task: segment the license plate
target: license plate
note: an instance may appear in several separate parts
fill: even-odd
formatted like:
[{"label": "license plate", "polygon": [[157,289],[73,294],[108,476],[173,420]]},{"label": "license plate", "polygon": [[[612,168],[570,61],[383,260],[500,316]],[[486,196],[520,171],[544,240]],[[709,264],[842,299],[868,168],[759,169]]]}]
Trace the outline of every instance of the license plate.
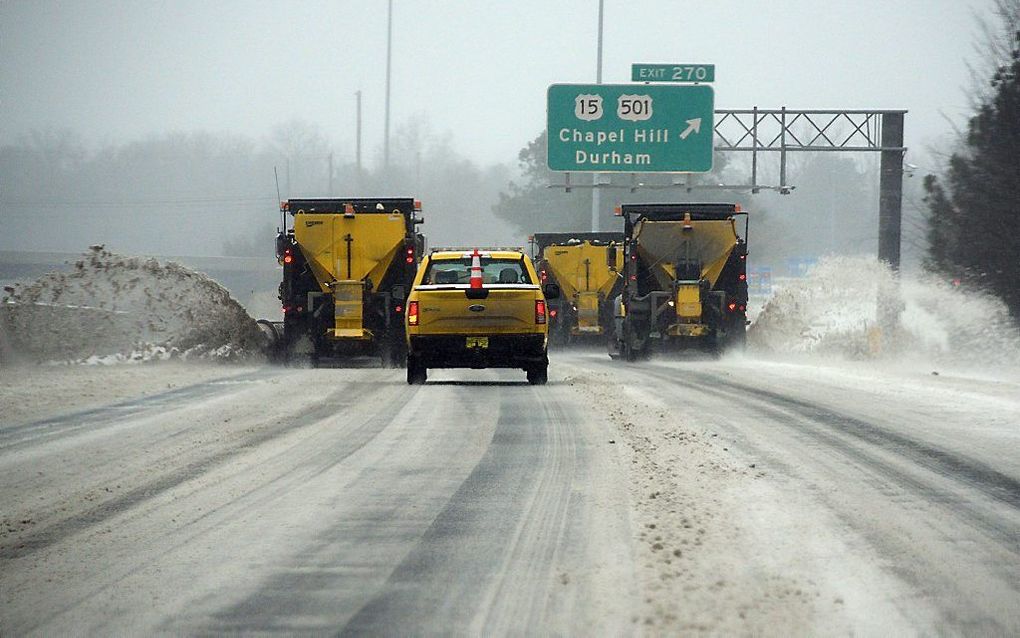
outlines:
[{"label": "license plate", "polygon": [[466,347],[470,349],[473,348],[488,348],[489,342],[488,337],[466,337]]}]

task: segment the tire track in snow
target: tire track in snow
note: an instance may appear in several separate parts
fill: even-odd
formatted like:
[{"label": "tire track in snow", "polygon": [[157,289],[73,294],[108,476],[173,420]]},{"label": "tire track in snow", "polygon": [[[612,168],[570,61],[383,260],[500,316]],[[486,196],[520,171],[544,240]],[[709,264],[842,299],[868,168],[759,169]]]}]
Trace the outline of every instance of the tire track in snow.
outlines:
[{"label": "tire track in snow", "polygon": [[[561,552],[570,520],[571,473],[579,471],[575,435],[560,408],[550,406],[542,388],[514,387],[501,391],[498,425],[488,450],[415,547],[394,570],[381,591],[347,622],[340,635],[387,633],[396,628],[459,628],[467,633],[496,634],[541,626],[549,589],[554,586],[556,557]],[[535,401],[545,419],[536,418]]]},{"label": "tire track in snow", "polygon": [[56,438],[65,436],[87,429],[91,431],[110,426],[157,411],[167,411],[184,405],[188,402],[203,400],[225,392],[224,388],[234,384],[241,388],[248,383],[257,382],[279,374],[271,368],[256,373],[228,376],[155,394],[141,398],[122,401],[109,405],[85,410],[15,426],[0,429],[0,454],[7,453]]},{"label": "tire track in snow", "polygon": [[[955,516],[964,515],[993,539],[1014,553],[1020,550],[1020,538],[1014,521],[993,515],[978,508],[974,503],[907,472],[903,468],[878,457],[875,450],[854,446],[846,438],[860,442],[911,461],[916,465],[966,489],[975,489],[995,501],[1020,511],[1020,482],[979,462],[918,441],[863,420],[822,406],[751,386],[726,380],[715,374],[685,370],[682,377],[668,373],[669,366],[651,364],[644,367],[644,372],[664,381],[741,403],[851,459],[888,477],[896,484],[910,489],[930,503],[949,508]],[[790,418],[791,414],[823,428],[807,427]],[[754,406],[747,401],[749,396],[754,398]]]},{"label": "tire track in snow", "polygon": [[917,440],[855,417],[812,403],[770,391],[722,379],[717,375],[706,373],[696,373],[705,380],[703,387],[723,386],[744,395],[750,394],[765,400],[771,404],[783,406],[810,420],[823,424],[839,432],[898,454],[942,476],[978,489],[987,495],[1016,509],[1020,509],[1020,481],[1000,472],[981,462]]},{"label": "tire track in snow", "polygon": [[[335,414],[353,403],[349,387],[341,387],[314,405],[300,411],[279,427],[272,427],[244,438],[213,454],[190,462],[155,480],[128,491],[121,495],[103,502],[96,507],[31,531],[29,535],[9,540],[8,544],[0,546],[0,559],[8,560],[20,558],[50,546],[90,527],[94,526],[160,495],[188,481],[204,474],[255,447],[294,431],[310,426]],[[379,385],[370,390],[369,395],[382,391],[385,386]],[[201,394],[212,394],[204,389],[205,384],[193,388],[203,389]],[[162,401],[156,402],[155,406],[161,405],[170,393],[165,394]]]}]

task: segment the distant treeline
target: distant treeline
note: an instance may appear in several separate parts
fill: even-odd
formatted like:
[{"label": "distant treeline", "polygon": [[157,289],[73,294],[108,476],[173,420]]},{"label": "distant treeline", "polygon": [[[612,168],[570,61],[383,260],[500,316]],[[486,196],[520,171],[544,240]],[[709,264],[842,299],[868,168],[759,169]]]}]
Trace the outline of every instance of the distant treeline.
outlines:
[{"label": "distant treeline", "polygon": [[[392,139],[389,168],[380,167],[379,153],[368,155],[359,171],[352,148],[334,148],[319,128],[296,121],[279,127],[263,139],[199,132],[167,134],[91,150],[77,133],[70,131],[38,132],[0,148],[0,174],[3,180],[1,249],[76,251],[97,242],[123,253],[261,256],[272,257],[274,233],[280,222],[275,169],[282,198],[336,195],[409,195],[423,200],[426,223],[422,228],[432,245],[523,244],[532,232],[590,230],[592,188],[549,188],[564,183],[564,177],[545,168],[545,132],[522,144],[517,163],[480,166],[456,152],[447,136],[434,134],[420,119],[396,128]],[[621,228],[612,210],[620,202],[655,201],[738,201],[751,212],[751,251],[753,264],[773,265],[780,274],[787,259],[811,258],[827,254],[874,254],[877,244],[877,170],[847,156],[820,153],[800,155],[787,166],[795,191],[790,195],[711,190],[613,188],[602,191],[599,219],[602,231]],[[747,168],[721,153],[712,174],[691,177],[694,184],[748,183]],[[670,185],[673,175],[604,176],[615,185]],[[591,184],[591,175],[572,175],[574,185]]]},{"label": "distant treeline", "polygon": [[426,125],[414,121],[396,130],[388,169],[367,161],[359,172],[352,148],[333,148],[318,127],[292,121],[261,140],[236,135],[199,132],[171,133],[91,150],[78,132],[68,130],[35,132],[0,148],[1,249],[77,251],[92,243],[103,243],[123,253],[273,256],[273,236],[280,222],[275,168],[281,197],[320,197],[330,195],[408,195],[424,200],[427,235],[445,243],[514,242],[516,231],[493,215],[492,207],[511,178],[511,169],[500,165],[480,167],[451,150],[448,139],[431,134]]}]

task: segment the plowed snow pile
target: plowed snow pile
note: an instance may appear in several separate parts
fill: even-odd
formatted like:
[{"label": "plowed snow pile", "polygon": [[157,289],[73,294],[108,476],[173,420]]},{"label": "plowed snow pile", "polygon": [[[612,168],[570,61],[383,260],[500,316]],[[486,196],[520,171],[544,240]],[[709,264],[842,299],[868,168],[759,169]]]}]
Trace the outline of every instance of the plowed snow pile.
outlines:
[{"label": "plowed snow pile", "polygon": [[93,245],[68,273],[50,273],[31,283],[7,287],[0,310],[0,344],[11,358],[40,362],[53,360],[98,363],[174,358],[235,359],[246,358],[259,353],[260,334],[257,325],[223,287],[206,276],[172,262],[162,263],[150,258],[123,257]]},{"label": "plowed snow pile", "polygon": [[[889,267],[872,257],[826,257],[802,279],[795,280],[777,291],[767,303],[748,333],[749,346],[758,351],[778,353],[811,353],[852,357],[916,356],[934,362],[1014,365],[1020,356],[1020,332],[1000,299],[978,292],[965,290],[931,278],[902,276],[898,283]],[[883,325],[882,316],[886,316],[889,325]]]}]

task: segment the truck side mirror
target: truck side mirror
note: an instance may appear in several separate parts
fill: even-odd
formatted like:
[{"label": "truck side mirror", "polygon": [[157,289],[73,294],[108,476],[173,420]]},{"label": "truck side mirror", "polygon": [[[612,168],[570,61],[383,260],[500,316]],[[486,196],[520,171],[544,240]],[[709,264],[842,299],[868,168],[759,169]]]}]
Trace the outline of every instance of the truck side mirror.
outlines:
[{"label": "truck side mirror", "polygon": [[606,259],[607,266],[612,270],[616,270],[617,266],[617,248],[615,244],[611,243],[607,248]]},{"label": "truck side mirror", "polygon": [[287,248],[290,247],[290,243],[287,237],[284,232],[279,232],[276,238],[276,255],[278,260],[282,259]]},{"label": "truck side mirror", "polygon": [[561,293],[560,288],[557,283],[548,283],[543,286],[543,293],[547,300],[550,299],[555,299],[559,298]]}]

